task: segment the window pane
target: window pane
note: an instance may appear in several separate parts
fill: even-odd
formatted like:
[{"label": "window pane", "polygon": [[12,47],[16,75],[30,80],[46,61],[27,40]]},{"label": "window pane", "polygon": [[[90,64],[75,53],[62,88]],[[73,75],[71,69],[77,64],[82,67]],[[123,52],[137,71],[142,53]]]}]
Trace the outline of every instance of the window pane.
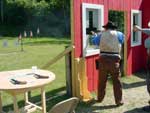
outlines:
[{"label": "window pane", "polygon": [[93,11],[89,11],[89,28],[92,29],[93,27]]}]

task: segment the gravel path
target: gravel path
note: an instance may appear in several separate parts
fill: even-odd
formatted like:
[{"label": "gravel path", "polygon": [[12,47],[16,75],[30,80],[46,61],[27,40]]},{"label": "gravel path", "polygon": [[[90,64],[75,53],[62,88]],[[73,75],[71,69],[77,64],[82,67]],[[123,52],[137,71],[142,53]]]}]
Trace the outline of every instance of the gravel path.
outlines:
[{"label": "gravel path", "polygon": [[120,107],[116,107],[115,105],[112,88],[111,82],[110,81],[107,85],[106,95],[103,102],[101,103],[94,102],[89,104],[85,103],[80,103],[77,109],[77,113],[147,113],[149,112],[145,112],[140,109],[144,106],[148,105],[148,101],[150,98],[146,89],[145,76],[146,74],[143,72],[129,77],[124,77],[122,78],[123,86],[123,91],[124,105]]}]

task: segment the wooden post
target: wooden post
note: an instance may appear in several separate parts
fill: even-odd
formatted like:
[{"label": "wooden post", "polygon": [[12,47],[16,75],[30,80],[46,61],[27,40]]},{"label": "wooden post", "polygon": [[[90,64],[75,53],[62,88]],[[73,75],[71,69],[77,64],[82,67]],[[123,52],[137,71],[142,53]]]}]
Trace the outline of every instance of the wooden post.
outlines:
[{"label": "wooden post", "polygon": [[72,73],[71,68],[72,70],[71,63],[71,52],[67,53],[69,54],[66,54],[65,58],[66,70],[66,84],[67,94],[68,96],[72,96]]},{"label": "wooden post", "polygon": [[23,39],[21,38],[20,42],[21,40],[21,51],[24,51],[23,46]]},{"label": "wooden post", "polygon": [[125,36],[124,43],[124,56],[123,63],[124,61],[123,65],[123,68],[124,72],[123,70],[124,75],[127,75],[127,45],[128,47],[127,42],[127,31],[128,19],[127,20],[128,16],[128,13],[127,12],[123,13],[125,14],[124,19],[125,17],[124,21],[125,19],[125,25],[124,23],[125,27],[124,25],[125,29],[125,33],[124,31]]},{"label": "wooden post", "polygon": [[[73,49],[71,53],[71,63],[72,73],[71,71],[72,75],[71,73],[72,77],[72,94],[74,97],[76,92],[75,89],[75,81],[76,77],[74,76],[76,76],[75,69],[76,65],[75,67],[75,49]],[[73,46],[75,44],[74,33],[74,0],[71,0],[70,3],[70,14],[71,18],[70,16],[71,20],[71,42]]]},{"label": "wooden post", "polygon": [[46,113],[46,104],[45,91],[43,86],[41,89],[41,95],[42,107],[42,113]]}]

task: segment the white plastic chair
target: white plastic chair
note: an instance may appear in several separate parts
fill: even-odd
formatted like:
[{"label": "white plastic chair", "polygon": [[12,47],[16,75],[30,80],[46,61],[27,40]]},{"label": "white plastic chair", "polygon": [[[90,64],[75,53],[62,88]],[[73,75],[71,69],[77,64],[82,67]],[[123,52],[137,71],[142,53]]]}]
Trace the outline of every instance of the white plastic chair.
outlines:
[{"label": "white plastic chair", "polygon": [[71,97],[73,98],[70,98],[66,100],[60,102],[53,106],[49,112],[47,113],[75,113],[75,108],[76,108],[79,101],[80,100],[76,97]]}]

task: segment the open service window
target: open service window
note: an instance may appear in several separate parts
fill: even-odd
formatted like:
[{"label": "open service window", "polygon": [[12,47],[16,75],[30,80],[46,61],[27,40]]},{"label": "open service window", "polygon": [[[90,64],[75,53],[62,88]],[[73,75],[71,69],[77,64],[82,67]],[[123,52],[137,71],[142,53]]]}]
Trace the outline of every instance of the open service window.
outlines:
[{"label": "open service window", "polygon": [[132,47],[141,45],[141,32],[138,31],[136,32],[133,31],[133,26],[136,25],[137,25],[141,27],[141,21],[142,23],[141,15],[141,11],[139,10],[131,10],[131,45]]},{"label": "open service window", "polygon": [[83,57],[89,56],[97,54],[99,54],[99,46],[93,44],[91,40],[92,40],[92,36],[91,31],[98,32],[96,31],[101,31],[102,29],[102,25],[104,25],[104,9],[103,5],[99,5],[93,4],[83,3],[82,6],[82,31],[83,35],[82,33],[83,47]]}]

